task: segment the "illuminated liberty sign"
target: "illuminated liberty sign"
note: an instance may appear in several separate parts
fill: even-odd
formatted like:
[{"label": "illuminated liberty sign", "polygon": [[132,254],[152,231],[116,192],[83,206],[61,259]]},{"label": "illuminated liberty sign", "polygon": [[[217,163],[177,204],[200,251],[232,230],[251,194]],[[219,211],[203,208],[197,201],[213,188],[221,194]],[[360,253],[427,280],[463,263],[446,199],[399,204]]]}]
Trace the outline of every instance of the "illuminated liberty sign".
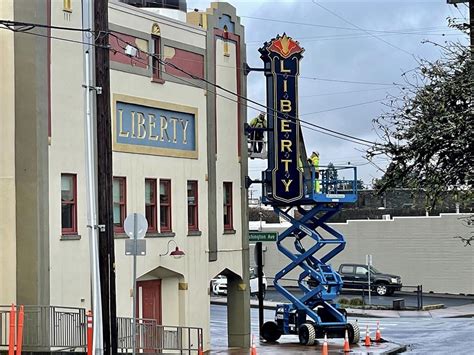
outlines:
[{"label": "illuminated liberty sign", "polygon": [[268,168],[271,172],[272,186],[272,198],[283,203],[290,203],[303,198],[303,173],[299,163],[300,151],[299,153],[300,127],[298,117],[297,95],[298,96],[297,78],[299,74],[299,63],[304,49],[300,47],[298,43],[285,34],[268,42],[260,49],[261,57],[265,64],[265,74],[267,78],[267,98],[269,129],[269,153]]}]

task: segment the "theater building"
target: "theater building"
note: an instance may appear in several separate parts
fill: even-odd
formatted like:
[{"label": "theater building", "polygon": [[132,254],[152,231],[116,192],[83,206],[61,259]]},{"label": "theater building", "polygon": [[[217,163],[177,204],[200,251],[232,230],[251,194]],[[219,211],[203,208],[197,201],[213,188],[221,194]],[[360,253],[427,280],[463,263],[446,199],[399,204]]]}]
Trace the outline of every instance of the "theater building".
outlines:
[{"label": "theater building", "polygon": [[[234,8],[226,3],[212,3],[207,11],[186,13],[186,1],[173,1],[178,5],[172,9],[141,7],[146,1],[109,1],[110,72],[113,154],[113,203],[115,244],[117,311],[119,316],[132,316],[132,258],[125,255],[124,218],[135,211],[146,216],[148,223],[146,256],[138,257],[138,317],[156,319],[160,324],[203,327],[205,349],[209,349],[210,280],[221,272],[229,276],[229,345],[245,346],[249,344],[248,231],[246,191],[244,181],[247,169],[247,151],[243,128],[247,111],[236,97],[200,80],[205,79],[238,94],[246,96],[246,80],[242,68],[245,62],[244,30]],[[91,308],[91,287],[87,219],[85,141],[84,36],[83,32],[41,28],[35,28],[23,33],[0,29],[0,47],[2,54],[0,73],[1,140],[0,149],[0,304],[52,305]],[[83,13],[80,0],[58,1],[1,0],[0,18],[81,29]],[[168,254],[177,246],[186,254],[177,260]],[[127,43],[140,50],[136,54],[126,55]],[[159,61],[146,53],[158,55]]]}]

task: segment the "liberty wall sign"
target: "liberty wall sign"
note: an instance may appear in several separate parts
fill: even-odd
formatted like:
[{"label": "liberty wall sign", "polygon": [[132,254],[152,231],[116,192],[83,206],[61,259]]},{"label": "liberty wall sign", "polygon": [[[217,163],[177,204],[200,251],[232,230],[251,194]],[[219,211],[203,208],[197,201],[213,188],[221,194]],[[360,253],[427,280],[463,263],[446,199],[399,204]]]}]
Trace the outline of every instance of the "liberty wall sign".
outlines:
[{"label": "liberty wall sign", "polygon": [[265,64],[265,74],[267,78],[267,104],[268,108],[269,148],[270,152],[268,162],[272,177],[272,198],[283,203],[290,203],[302,198],[304,189],[303,180],[303,172],[299,166],[298,161],[300,154],[299,150],[300,128],[298,118],[298,86],[299,64],[304,50],[298,43],[284,34],[268,42],[260,49],[261,57]]},{"label": "liberty wall sign", "polygon": [[190,107],[116,94],[114,98],[113,141],[113,150],[123,152],[189,158],[197,158],[197,109]]}]

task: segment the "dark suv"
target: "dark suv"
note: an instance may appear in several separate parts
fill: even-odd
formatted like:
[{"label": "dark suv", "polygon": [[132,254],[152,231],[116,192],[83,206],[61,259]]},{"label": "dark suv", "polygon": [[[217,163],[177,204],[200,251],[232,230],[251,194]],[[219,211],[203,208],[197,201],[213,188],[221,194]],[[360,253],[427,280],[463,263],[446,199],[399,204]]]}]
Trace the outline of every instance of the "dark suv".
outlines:
[{"label": "dark suv", "polygon": [[[350,289],[367,289],[368,285],[368,266],[363,264],[341,264],[338,271],[343,281],[343,288]],[[400,291],[402,284],[400,276],[382,273],[372,266],[371,267],[371,289],[381,296],[390,295],[396,291]]]}]

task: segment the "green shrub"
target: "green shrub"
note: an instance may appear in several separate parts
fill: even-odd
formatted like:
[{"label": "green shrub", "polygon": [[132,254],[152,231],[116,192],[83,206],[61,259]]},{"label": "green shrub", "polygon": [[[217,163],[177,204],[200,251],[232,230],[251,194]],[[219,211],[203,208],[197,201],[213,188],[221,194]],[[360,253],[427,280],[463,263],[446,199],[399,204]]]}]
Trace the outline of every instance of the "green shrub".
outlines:
[{"label": "green shrub", "polygon": [[352,306],[362,306],[364,303],[362,299],[360,298],[354,298],[350,300],[349,304]]},{"label": "green shrub", "polygon": [[338,301],[339,304],[349,304],[349,299],[343,298],[339,298]]}]

